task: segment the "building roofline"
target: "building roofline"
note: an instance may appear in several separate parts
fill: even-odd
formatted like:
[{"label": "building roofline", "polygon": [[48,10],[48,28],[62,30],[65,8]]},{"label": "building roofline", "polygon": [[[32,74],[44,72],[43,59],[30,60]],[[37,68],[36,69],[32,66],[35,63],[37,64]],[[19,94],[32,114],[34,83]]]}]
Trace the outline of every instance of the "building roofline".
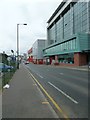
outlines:
[{"label": "building roofline", "polygon": [[48,23],[51,21],[58,12],[64,5],[67,1],[68,0],[63,0],[59,6],[57,8],[50,18],[47,22]]},{"label": "building roofline", "polygon": [[38,39],[35,41],[45,41],[47,39]]},{"label": "building roofline", "polygon": [[[67,0],[63,0],[60,5],[59,5],[55,11],[51,16],[47,22],[48,23],[52,22],[51,21],[60,10],[65,4],[65,3],[69,2],[72,3],[70,2],[75,3],[79,0],[69,0],[71,1]],[[83,0],[81,0],[81,1],[82,1]],[[88,1],[89,0],[87,0],[87,1]]]}]

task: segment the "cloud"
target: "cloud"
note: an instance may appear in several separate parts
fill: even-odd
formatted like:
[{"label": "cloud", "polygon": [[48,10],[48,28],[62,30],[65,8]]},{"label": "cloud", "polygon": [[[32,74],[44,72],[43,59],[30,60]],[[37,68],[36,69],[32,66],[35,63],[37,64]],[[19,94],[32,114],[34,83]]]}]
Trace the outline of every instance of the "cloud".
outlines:
[{"label": "cloud", "polygon": [[1,0],[0,3],[0,38],[0,52],[5,51],[6,51],[7,54],[10,54],[10,50],[13,49],[15,52],[16,50],[17,32],[17,23],[27,23],[27,26],[20,25],[19,28],[19,33],[20,49],[21,53],[25,52],[29,51],[28,50],[37,39],[41,38],[45,39],[47,38],[46,34],[47,21],[58,6],[60,4],[60,0]]}]

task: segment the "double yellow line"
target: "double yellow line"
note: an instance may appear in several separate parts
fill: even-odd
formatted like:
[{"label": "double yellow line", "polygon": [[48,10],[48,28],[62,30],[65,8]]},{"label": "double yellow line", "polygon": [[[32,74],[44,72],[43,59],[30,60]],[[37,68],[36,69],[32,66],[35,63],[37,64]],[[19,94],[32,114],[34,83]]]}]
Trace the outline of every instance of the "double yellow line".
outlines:
[{"label": "double yellow line", "polygon": [[69,118],[62,110],[59,106],[54,100],[47,92],[43,87],[33,75],[30,71],[30,74],[35,81],[39,86],[46,95],[54,105],[57,109],[63,116],[66,120],[71,120]]}]

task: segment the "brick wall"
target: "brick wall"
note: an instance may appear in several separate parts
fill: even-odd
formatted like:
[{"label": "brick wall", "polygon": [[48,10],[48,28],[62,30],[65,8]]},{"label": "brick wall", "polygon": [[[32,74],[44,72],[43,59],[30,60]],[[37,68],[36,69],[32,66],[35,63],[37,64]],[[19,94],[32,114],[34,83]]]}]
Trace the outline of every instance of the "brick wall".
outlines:
[{"label": "brick wall", "polygon": [[77,66],[86,65],[87,63],[87,54],[83,53],[74,53],[74,64]]}]

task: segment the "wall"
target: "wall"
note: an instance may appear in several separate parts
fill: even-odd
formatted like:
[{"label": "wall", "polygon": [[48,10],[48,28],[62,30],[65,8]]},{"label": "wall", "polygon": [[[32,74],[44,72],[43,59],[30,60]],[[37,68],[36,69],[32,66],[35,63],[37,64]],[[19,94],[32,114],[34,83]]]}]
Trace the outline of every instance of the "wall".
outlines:
[{"label": "wall", "polygon": [[74,53],[74,64],[77,66],[86,65],[87,63],[87,54],[83,53]]},{"label": "wall", "polygon": [[43,50],[45,47],[45,40],[41,39],[39,39],[33,44],[32,49],[32,53],[33,59],[43,59]]},{"label": "wall", "polygon": [[43,59],[43,50],[45,47],[45,41],[47,40],[41,40],[43,39],[39,40],[38,41],[38,45],[37,49],[38,47],[38,52],[37,59]]}]

